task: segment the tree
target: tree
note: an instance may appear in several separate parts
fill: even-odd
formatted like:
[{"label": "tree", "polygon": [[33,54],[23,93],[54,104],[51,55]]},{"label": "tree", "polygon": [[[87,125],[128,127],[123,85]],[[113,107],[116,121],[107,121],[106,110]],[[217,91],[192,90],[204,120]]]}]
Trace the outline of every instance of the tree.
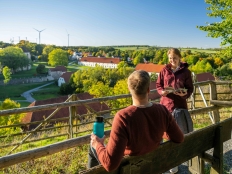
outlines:
[{"label": "tree", "polygon": [[139,53],[133,60],[133,64],[136,66],[138,64],[143,62],[143,57],[142,53]]},{"label": "tree", "polygon": [[16,69],[25,67],[29,65],[30,64],[30,60],[27,57],[23,52],[21,48],[10,46],[11,47],[7,47],[1,50],[0,51],[0,62],[1,62],[3,66],[7,66],[9,68],[13,70],[13,74],[16,70]]},{"label": "tree", "polygon": [[[122,79],[124,80],[119,80],[114,87],[113,90],[114,95],[129,94],[129,92],[127,83],[127,79]],[[131,104],[131,98],[124,98],[122,99],[118,99],[115,101],[111,101],[113,102],[109,105],[113,108],[119,108],[127,106]]]},{"label": "tree", "polygon": [[156,81],[158,79],[158,75],[155,73],[151,73],[150,77],[151,79],[151,81]]},{"label": "tree", "polygon": [[6,84],[10,81],[11,77],[11,71],[6,65],[3,69],[3,75],[5,80],[4,81],[5,85]]},{"label": "tree", "polygon": [[228,63],[224,65],[221,66],[223,67],[218,68],[219,70],[219,75],[224,76],[228,76],[232,74],[232,63]]},{"label": "tree", "polygon": [[48,60],[49,60],[48,63],[49,64],[54,67],[55,66],[60,65],[67,66],[68,64],[68,55],[67,51],[65,51],[61,49],[55,49],[49,53]]},{"label": "tree", "polygon": [[157,50],[155,54],[155,56],[153,60],[153,63],[157,64],[163,59],[163,55],[165,53],[161,50]]},{"label": "tree", "polygon": [[200,58],[195,55],[188,55],[185,60],[186,60],[186,62],[190,65],[195,65],[199,59]]},{"label": "tree", "polygon": [[205,0],[206,3],[210,5],[207,8],[208,11],[209,9],[210,13],[207,13],[207,16],[219,19],[222,21],[218,22],[206,23],[206,26],[197,26],[200,30],[205,31],[209,34],[206,35],[213,38],[221,38],[221,45],[225,45],[229,44],[228,49],[228,51],[232,50],[232,45],[231,47],[232,41],[232,32],[231,34],[232,26],[232,20],[231,16],[232,12],[232,8],[231,3],[232,5],[232,0]]},{"label": "tree", "polygon": [[102,82],[97,82],[97,83],[92,85],[90,89],[87,91],[92,95],[93,95],[98,98],[107,96],[111,96],[112,95],[112,91],[111,93],[112,89],[107,85],[109,84],[105,84]]},{"label": "tree", "polygon": [[218,67],[222,66],[223,64],[223,62],[221,58],[217,58],[217,56],[214,60],[214,64]]},{"label": "tree", "polygon": [[200,60],[195,64],[197,65],[192,66],[191,69],[194,73],[195,71],[195,74],[197,74],[205,72],[211,72],[212,74],[213,70],[213,69],[209,62],[208,63],[207,59],[202,59],[204,60]]},{"label": "tree", "polygon": [[55,49],[55,46],[51,45],[47,45],[49,46],[45,46],[43,50],[41,60],[44,61],[48,61],[48,57],[49,53]]},{"label": "tree", "polygon": [[75,90],[74,86],[73,88],[71,84],[72,83],[65,84],[67,83],[65,83],[61,85],[59,92],[59,94],[64,95],[73,94],[73,93]]},{"label": "tree", "polygon": [[128,65],[126,61],[120,61],[117,67],[118,69],[121,68],[129,66]]},{"label": "tree", "polygon": [[39,64],[36,69],[36,72],[39,74],[45,73],[45,69],[46,71],[45,66],[46,65],[40,64]]},{"label": "tree", "polygon": [[[0,117],[0,124],[1,126],[5,126],[14,124],[18,124],[20,123],[22,118],[25,115],[23,114],[12,114],[14,115],[3,116],[5,117]],[[5,110],[9,109],[20,108],[20,104],[8,98],[9,99],[5,99],[1,104],[0,102],[0,110]],[[0,129],[0,135],[6,135],[10,133],[22,132],[20,131],[22,130],[18,127],[16,128],[6,128]]]}]

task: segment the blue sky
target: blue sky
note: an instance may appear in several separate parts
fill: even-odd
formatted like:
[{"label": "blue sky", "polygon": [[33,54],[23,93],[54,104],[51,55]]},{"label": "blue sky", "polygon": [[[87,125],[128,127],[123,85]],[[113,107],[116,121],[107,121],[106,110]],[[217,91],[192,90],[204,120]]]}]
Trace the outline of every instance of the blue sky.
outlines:
[{"label": "blue sky", "polygon": [[197,25],[205,25],[206,22],[218,21],[218,19],[208,18],[206,9],[207,5],[203,0],[37,0],[0,0],[0,41],[10,42],[10,39],[14,39],[14,43],[18,43],[19,39],[26,39],[30,41],[39,43],[39,32],[33,29],[42,30],[40,37],[42,44],[53,44],[59,46],[68,46],[68,33],[69,35],[69,46],[99,46],[122,45],[141,45],[177,47],[186,47],[213,48],[220,47],[220,39],[216,39],[207,37],[207,33],[196,28]]}]

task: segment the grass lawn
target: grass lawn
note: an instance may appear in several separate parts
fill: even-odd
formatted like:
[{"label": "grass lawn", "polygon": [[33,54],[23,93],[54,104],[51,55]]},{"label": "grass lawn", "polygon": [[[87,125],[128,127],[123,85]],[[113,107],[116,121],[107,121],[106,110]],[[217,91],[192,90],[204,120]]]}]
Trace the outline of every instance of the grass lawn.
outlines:
[{"label": "grass lawn", "polygon": [[191,50],[192,53],[199,52],[212,53],[216,53],[217,51],[206,49],[191,49],[185,48],[181,48],[181,51]]},{"label": "grass lawn", "polygon": [[[21,105],[21,107],[25,107],[29,105],[29,103],[24,101],[26,99],[20,95],[24,92],[43,85],[49,83],[47,82],[42,82],[40,83],[21,84],[17,85],[10,85],[0,86],[0,101],[4,101],[6,98],[10,98],[12,100],[18,101]],[[37,91],[33,92],[33,96],[32,97],[36,100],[41,100],[58,97],[61,96],[58,94],[59,88],[55,83],[48,86],[46,86],[42,88]],[[33,77],[36,73],[36,67],[40,64],[41,64],[45,65],[46,69],[51,68],[55,68],[48,65],[47,62],[34,62],[31,69],[27,71],[22,71],[11,75],[11,78],[18,78]],[[84,66],[80,66],[75,62],[67,66],[67,70],[72,72],[76,72],[79,69],[86,69],[90,67]],[[2,74],[0,74],[0,80],[4,80],[4,78]]]},{"label": "grass lawn", "polygon": [[58,94],[59,90],[59,88],[55,83],[50,85],[49,85],[39,89],[38,91],[33,92],[33,96],[32,97],[36,100],[43,100],[51,98],[55,98],[60,96],[62,96]]},{"label": "grass lawn", "polygon": [[[32,65],[32,68],[30,70],[17,72],[15,74],[11,74],[11,77],[12,79],[17,78],[34,77],[34,74],[36,74],[36,67]],[[0,80],[4,80],[4,78],[3,74],[0,74]]]},{"label": "grass lawn", "polygon": [[[24,92],[32,89],[43,85],[49,83],[47,82],[42,82],[40,83],[23,84],[14,85],[10,85],[0,86],[0,100],[4,100],[6,98],[13,98],[18,100],[22,100],[21,95]],[[20,99],[17,99],[18,98]]]},{"label": "grass lawn", "polygon": [[74,63],[67,66],[67,71],[70,72],[75,72],[80,69],[81,70],[86,69],[91,67],[86,66],[82,66],[77,64],[78,63]]},{"label": "grass lawn", "polygon": [[32,103],[25,101],[26,102],[21,101],[17,101],[19,104],[20,102],[20,107],[27,107]]}]

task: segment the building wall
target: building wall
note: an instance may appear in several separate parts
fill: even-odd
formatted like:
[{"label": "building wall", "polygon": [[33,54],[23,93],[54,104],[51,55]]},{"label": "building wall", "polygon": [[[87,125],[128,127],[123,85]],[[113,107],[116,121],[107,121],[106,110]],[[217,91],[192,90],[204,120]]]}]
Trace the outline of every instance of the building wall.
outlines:
[{"label": "building wall", "polygon": [[111,69],[116,68],[117,68],[118,65],[117,64],[109,63],[103,63],[89,62],[79,61],[78,64],[81,65],[87,66],[94,67],[97,65],[101,66],[105,68],[113,68]]},{"label": "building wall", "polygon": [[58,84],[59,88],[63,83],[65,83],[64,77],[63,79],[61,76],[58,80]]}]

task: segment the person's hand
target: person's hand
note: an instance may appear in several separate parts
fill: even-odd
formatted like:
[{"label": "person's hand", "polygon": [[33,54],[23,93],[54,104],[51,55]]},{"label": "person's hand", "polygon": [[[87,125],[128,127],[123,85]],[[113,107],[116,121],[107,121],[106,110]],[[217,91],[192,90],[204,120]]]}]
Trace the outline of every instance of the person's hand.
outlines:
[{"label": "person's hand", "polygon": [[105,136],[102,137],[104,138],[99,138],[99,137],[92,133],[91,136],[91,142],[90,143],[93,148],[96,149],[97,144],[98,142],[102,144],[104,144]]},{"label": "person's hand", "polygon": [[188,93],[183,91],[177,91],[179,92],[174,92],[175,95],[181,96],[181,97],[186,95]]},{"label": "person's hand", "polygon": [[161,94],[162,96],[166,96],[169,92],[170,91],[162,91]]}]

